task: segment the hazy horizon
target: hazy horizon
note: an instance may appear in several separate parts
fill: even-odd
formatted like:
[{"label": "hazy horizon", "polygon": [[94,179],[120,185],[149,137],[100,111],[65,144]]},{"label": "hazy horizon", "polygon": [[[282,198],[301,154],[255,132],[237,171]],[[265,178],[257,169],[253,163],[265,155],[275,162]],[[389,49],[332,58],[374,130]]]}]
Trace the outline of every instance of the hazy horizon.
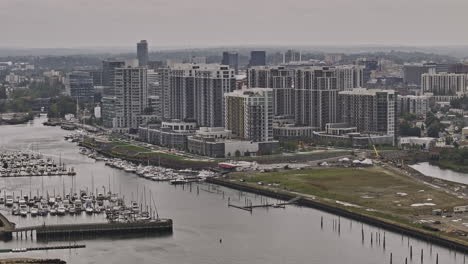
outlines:
[{"label": "hazy horizon", "polygon": [[132,1],[118,0],[77,0],[72,2],[59,0],[1,0],[0,5],[0,15],[4,23],[0,24],[0,33],[3,37],[0,47],[31,48],[78,48],[133,47],[138,40],[147,39],[153,48],[172,47],[194,48],[201,47],[248,45],[269,45],[316,46],[330,45],[375,46],[459,46],[468,45],[468,35],[464,34],[468,19],[464,13],[468,8],[468,1],[462,0],[437,1],[433,0],[354,0],[341,0],[319,1],[295,0],[287,2],[276,0],[240,0],[222,3],[215,0],[136,0]]}]

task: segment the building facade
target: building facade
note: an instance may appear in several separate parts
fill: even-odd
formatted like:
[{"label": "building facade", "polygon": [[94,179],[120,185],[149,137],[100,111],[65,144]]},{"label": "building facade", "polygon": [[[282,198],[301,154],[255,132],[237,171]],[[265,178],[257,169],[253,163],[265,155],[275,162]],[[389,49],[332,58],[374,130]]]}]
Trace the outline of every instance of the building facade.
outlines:
[{"label": "building facade", "polygon": [[467,88],[467,74],[443,73],[434,73],[430,74],[426,73],[421,75],[421,89],[422,93],[432,93],[437,96],[439,95],[444,96],[449,96],[462,95],[466,94]]},{"label": "building facade", "polygon": [[302,61],[301,54],[301,52],[300,51],[292,50],[287,50],[283,55],[283,63],[298,62]]},{"label": "building facade", "polygon": [[221,64],[229,66],[232,69],[234,69],[236,74],[238,73],[239,65],[239,55],[237,52],[233,52],[225,51],[222,55],[222,60]]},{"label": "building facade", "polygon": [[114,83],[115,87],[116,107],[116,117],[117,127],[121,129],[137,129],[139,125],[141,125],[143,121],[142,116],[144,113],[148,103],[147,92],[147,69],[144,67],[130,67],[126,68],[115,68],[115,78]]},{"label": "building facade", "polygon": [[436,73],[436,68],[434,64],[433,64],[412,63],[414,64],[404,64],[403,69],[403,80],[405,84],[410,85],[421,87],[421,76],[426,73]]},{"label": "building facade", "polygon": [[397,120],[398,116],[397,99],[397,93],[392,90],[383,90],[358,88],[351,91],[344,91],[339,93],[339,104],[341,121],[353,127],[356,127],[358,132],[395,136],[397,136]]},{"label": "building facade", "polygon": [[146,40],[141,40],[141,41],[137,43],[137,50],[138,66],[142,67],[146,67],[148,64],[148,44]]},{"label": "building facade", "polygon": [[250,59],[249,66],[265,66],[266,64],[266,51],[251,51],[251,55]]},{"label": "building facade", "polygon": [[75,72],[68,73],[66,77],[65,84],[66,93],[73,98],[79,102],[83,102],[90,103],[94,102],[94,92],[93,77],[87,72],[73,71]]},{"label": "building facade", "polygon": [[112,128],[117,127],[116,114],[116,97],[102,97],[101,101],[102,103],[102,116],[103,126],[107,128]]},{"label": "building facade", "polygon": [[235,90],[236,84],[235,71],[227,66],[216,64],[175,64],[164,71],[165,76],[161,76],[164,80],[162,84],[162,95],[163,101],[167,100],[167,105],[163,105],[165,117],[171,119],[181,119],[179,120],[191,119],[195,120],[199,126],[208,127],[219,127],[224,125],[224,94]]},{"label": "building facade", "polygon": [[115,96],[114,80],[115,78],[115,69],[125,67],[125,63],[124,61],[116,60],[104,60],[102,63],[102,86],[108,87],[108,88],[103,95],[104,96]]},{"label": "building facade", "polygon": [[427,113],[430,109],[430,97],[428,96],[420,96],[408,95],[406,96],[399,96],[399,112],[402,113],[410,113],[414,114],[419,117],[425,117]]},{"label": "building facade", "polygon": [[295,79],[294,83],[295,89],[295,123],[299,126],[304,126],[317,127],[321,129],[325,128],[326,123],[334,123],[337,119],[337,106],[338,86],[338,82],[335,69],[332,67],[327,67],[313,66],[315,67],[300,68],[295,71]]},{"label": "building facade", "polygon": [[286,68],[282,66],[274,66],[270,67],[266,66],[257,66],[255,67],[250,67],[247,71],[247,79],[248,87],[269,88],[273,88],[273,111],[275,116],[294,116],[294,94],[294,70]]},{"label": "building facade", "polygon": [[233,135],[239,138],[256,142],[264,142],[273,140],[273,90],[269,88],[250,88],[248,89],[238,90],[224,95],[226,101],[225,106],[226,110],[225,125],[224,127],[228,130],[232,131]]}]

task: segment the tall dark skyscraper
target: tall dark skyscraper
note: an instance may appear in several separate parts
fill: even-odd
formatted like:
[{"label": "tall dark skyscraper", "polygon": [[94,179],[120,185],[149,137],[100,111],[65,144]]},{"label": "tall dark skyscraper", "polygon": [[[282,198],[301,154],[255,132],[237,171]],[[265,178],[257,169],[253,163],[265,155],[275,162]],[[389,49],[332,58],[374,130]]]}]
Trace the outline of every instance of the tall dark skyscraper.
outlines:
[{"label": "tall dark skyscraper", "polygon": [[237,52],[233,52],[225,51],[224,53],[223,51],[223,56],[221,64],[223,65],[227,65],[231,68],[235,70],[236,74],[238,73],[239,59],[238,53]]},{"label": "tall dark skyscraper", "polygon": [[149,65],[148,64],[148,44],[146,40],[142,40],[138,43],[137,44],[137,59],[138,57],[139,65],[140,67]]},{"label": "tall dark skyscraper", "polygon": [[249,66],[265,66],[266,64],[266,51],[251,51],[251,56],[249,64]]},{"label": "tall dark skyscraper", "polygon": [[115,68],[120,68],[125,66],[125,62],[124,61],[114,60],[105,60],[103,61],[102,72],[102,85],[106,87],[104,92],[104,96],[114,96],[115,93],[114,86]]}]

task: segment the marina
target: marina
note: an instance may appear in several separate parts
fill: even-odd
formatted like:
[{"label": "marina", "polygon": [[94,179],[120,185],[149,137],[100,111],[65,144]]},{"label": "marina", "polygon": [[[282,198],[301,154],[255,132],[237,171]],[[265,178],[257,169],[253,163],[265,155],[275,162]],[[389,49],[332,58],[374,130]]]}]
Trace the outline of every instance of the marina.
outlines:
[{"label": "marina", "polygon": [[57,165],[54,160],[45,157],[40,154],[36,153],[15,152],[11,153],[4,153],[0,154],[0,177],[20,177],[43,176],[75,176],[76,174],[73,167],[69,169],[60,161]]},{"label": "marina", "polygon": [[[269,204],[280,203],[264,196],[198,181],[181,185],[149,180],[125,170],[106,166],[104,160],[96,160],[80,153],[79,147],[62,139],[68,132],[56,127],[43,127],[36,118],[32,124],[7,127],[0,131],[1,138],[12,138],[7,142],[0,142],[4,148],[27,152],[40,139],[42,143],[39,147],[44,156],[74,167],[78,176],[0,178],[0,197],[4,197],[4,192],[15,197],[31,193],[37,196],[58,195],[78,193],[88,187],[88,197],[93,193],[118,193],[118,197],[124,198],[129,208],[134,200],[146,211],[144,194],[146,190],[146,205],[150,204],[150,195],[156,201],[159,216],[167,216],[173,220],[173,231],[165,235],[146,236],[147,231],[139,235],[111,236],[93,235],[83,241],[87,248],[64,250],[52,250],[47,253],[49,258],[59,258],[73,264],[81,264],[93,262],[110,263],[202,263],[206,264],[225,263],[306,263],[361,263],[365,264],[390,263],[390,253],[393,263],[405,263],[405,257],[410,264],[410,246],[412,251],[413,263],[421,258],[421,249],[424,249],[424,263],[446,263],[463,264],[463,253],[433,245],[425,241],[386,231],[385,249],[375,241],[377,234],[383,235],[384,231],[380,228],[368,225],[329,213],[292,204],[279,209],[256,208],[252,214],[226,205],[228,198],[233,205],[244,205],[247,198],[254,205]],[[72,214],[38,217],[12,216],[11,207],[0,206],[0,212],[15,223],[17,228],[37,227],[45,224],[49,226],[58,225],[108,223],[105,213],[95,214]],[[68,238],[59,236],[53,240],[35,239],[37,231],[33,231],[33,239],[24,232],[8,242],[0,242],[0,248],[28,248],[69,244]],[[21,253],[25,257],[44,257],[40,250]],[[18,253],[3,253],[4,257],[15,257]],[[336,254],[336,247],[341,248],[341,254]],[[32,137],[30,130],[37,132]],[[371,244],[371,233],[375,239]],[[280,258],[276,252],[281,252]]]}]

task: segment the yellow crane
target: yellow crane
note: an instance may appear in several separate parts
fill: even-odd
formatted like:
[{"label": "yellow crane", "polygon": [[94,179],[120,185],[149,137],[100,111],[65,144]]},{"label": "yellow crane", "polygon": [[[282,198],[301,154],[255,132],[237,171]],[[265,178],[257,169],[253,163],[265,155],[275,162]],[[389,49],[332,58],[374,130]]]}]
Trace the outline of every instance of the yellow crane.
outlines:
[{"label": "yellow crane", "polygon": [[381,159],[381,156],[378,151],[374,143],[373,142],[372,137],[371,139],[371,135],[370,133],[368,134],[369,140],[374,150],[376,158],[379,159]]}]

